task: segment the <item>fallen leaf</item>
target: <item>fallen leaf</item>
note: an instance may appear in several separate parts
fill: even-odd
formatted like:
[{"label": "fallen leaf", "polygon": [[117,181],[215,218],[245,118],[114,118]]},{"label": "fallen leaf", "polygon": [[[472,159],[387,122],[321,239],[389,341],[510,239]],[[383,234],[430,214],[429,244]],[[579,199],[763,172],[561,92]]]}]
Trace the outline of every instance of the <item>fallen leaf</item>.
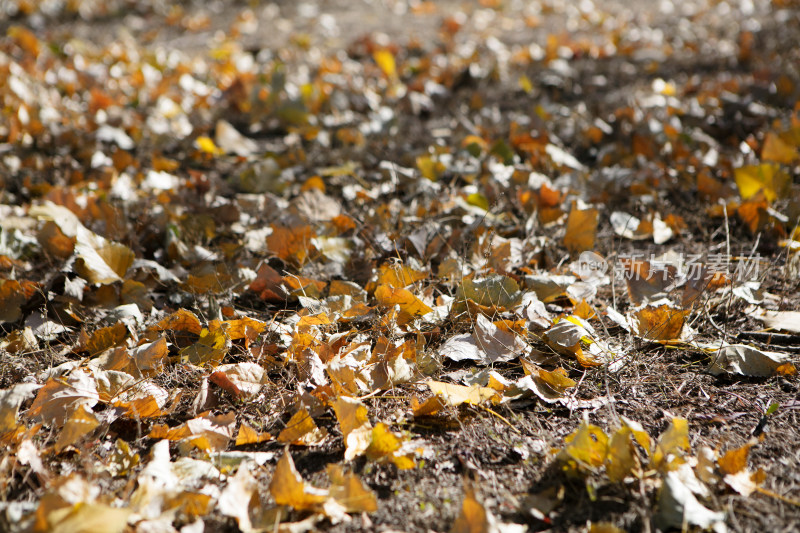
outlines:
[{"label": "fallen leaf", "polygon": [[566,233],[563,242],[564,246],[572,253],[577,253],[585,251],[593,250],[595,246],[595,237],[597,230],[599,211],[596,209],[579,209],[574,205],[569,214],[567,221]]},{"label": "fallen leaf", "polygon": [[726,373],[757,377],[768,377],[776,374],[781,365],[792,364],[789,355],[784,353],[765,351],[760,350],[744,345],[729,345],[721,348],[713,358],[708,370],[714,375]]},{"label": "fallen leaf", "polygon": [[300,511],[307,510],[317,510],[329,497],[329,491],[308,486],[304,481],[296,469],[290,453],[287,448],[276,466],[269,487],[270,492],[278,505],[286,505]]},{"label": "fallen leaf", "polygon": [[333,406],[343,434],[345,446],[345,461],[350,461],[359,456],[365,453],[372,440],[372,427],[368,419],[366,406],[356,399],[341,396],[334,402]]}]

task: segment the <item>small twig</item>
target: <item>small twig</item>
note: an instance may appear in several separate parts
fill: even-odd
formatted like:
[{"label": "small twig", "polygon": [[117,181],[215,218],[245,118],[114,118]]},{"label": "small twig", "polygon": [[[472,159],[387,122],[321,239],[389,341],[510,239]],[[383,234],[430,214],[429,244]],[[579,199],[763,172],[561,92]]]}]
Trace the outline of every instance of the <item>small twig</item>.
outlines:
[{"label": "small twig", "polygon": [[791,498],[786,497],[767,489],[760,487],[756,487],[756,490],[764,495],[772,497],[781,501],[788,504],[800,507],[800,501],[795,500]]},{"label": "small twig", "polygon": [[522,434],[520,430],[513,425],[510,421],[495,411],[483,405],[478,406],[495,416],[502,421],[518,434]]}]

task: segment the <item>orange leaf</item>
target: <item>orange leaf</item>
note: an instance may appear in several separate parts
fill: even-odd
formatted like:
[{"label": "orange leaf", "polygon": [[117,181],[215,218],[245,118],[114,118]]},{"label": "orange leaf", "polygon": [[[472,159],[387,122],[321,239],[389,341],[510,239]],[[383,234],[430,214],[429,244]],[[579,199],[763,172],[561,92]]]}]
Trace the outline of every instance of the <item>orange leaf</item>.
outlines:
[{"label": "orange leaf", "polygon": [[573,206],[568,217],[566,234],[563,241],[564,246],[572,253],[576,253],[594,249],[594,246],[599,214],[598,209],[589,209],[581,210]]},{"label": "orange leaf", "polygon": [[433,310],[412,293],[405,289],[392,287],[388,285],[379,285],[375,291],[375,297],[379,304],[384,307],[390,308],[396,305],[400,307],[400,312],[397,318],[399,324],[406,324],[416,317],[425,315]]},{"label": "orange leaf", "polygon": [[316,235],[311,226],[286,227],[284,226],[272,225],[273,232],[267,238],[267,244],[270,251],[283,260],[301,265],[308,259],[315,249],[311,242]]},{"label": "orange leaf", "polygon": [[798,153],[797,149],[786,142],[773,132],[768,132],[763,144],[761,158],[766,161],[772,161],[780,163],[789,164],[793,163],[798,157]]}]

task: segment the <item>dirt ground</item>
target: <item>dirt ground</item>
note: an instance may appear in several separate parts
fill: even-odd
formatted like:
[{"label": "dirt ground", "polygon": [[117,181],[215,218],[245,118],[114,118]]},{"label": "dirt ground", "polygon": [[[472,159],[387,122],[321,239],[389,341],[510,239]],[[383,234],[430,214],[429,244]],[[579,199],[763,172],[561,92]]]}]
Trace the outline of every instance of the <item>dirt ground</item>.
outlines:
[{"label": "dirt ground", "polygon": [[[778,310],[799,310],[799,281],[788,276],[788,258],[776,233],[751,231],[743,220],[708,217],[708,200],[693,186],[696,173],[731,174],[691,154],[666,153],[663,144],[631,151],[632,137],[647,137],[671,119],[648,108],[665,82],[676,86],[675,98],[692,108],[680,115],[681,127],[697,135],[687,145],[713,144],[721,160],[736,161],[742,146],[797,113],[800,96],[800,7],[792,2],[694,0],[689,2],[592,2],[338,0],[258,2],[116,1],[100,12],[88,8],[86,17],[68,10],[8,16],[0,31],[21,23],[49,41],[81,40],[101,47],[134,42],[144,50],[178,51],[203,58],[245,11],[257,22],[236,40],[257,59],[281,56],[290,74],[316,69],[322,58],[343,55],[369,64],[374,43],[394,47],[423,64],[428,58],[459,78],[445,81],[419,105],[406,98],[383,102],[395,113],[390,127],[367,134],[363,145],[309,145],[295,175],[302,181],[321,170],[355,160],[366,177],[380,175],[383,160],[410,169],[432,147],[454,145],[466,135],[508,131],[513,123],[546,132],[587,168],[582,178],[553,165],[547,173],[554,183],[572,186],[608,211],[643,212],[641,197],[631,193],[630,183],[659,183],[647,207],[682,217],[686,227],[672,240],[656,247],[620,238],[606,221],[600,224],[594,249],[611,262],[639,250],[688,254],[725,251],[727,242],[742,256],[754,250],[764,258],[761,289],[775,296]],[[691,448],[731,449],[745,445],[754,434],[764,434],[750,452],[749,467],[765,471],[763,490],[744,497],[731,490],[713,490],[703,504],[724,513],[731,531],[796,531],[800,522],[800,390],[796,376],[751,377],[708,374],[708,354],[696,348],[671,346],[638,338],[606,320],[600,328],[626,347],[626,362],[619,369],[585,368],[572,359],[561,363],[577,383],[577,399],[606,399],[595,409],[569,409],[528,398],[491,407],[461,406],[431,419],[410,417],[410,395],[430,396],[422,382],[406,384],[364,400],[373,421],[393,421],[395,429],[426,444],[417,468],[405,470],[357,457],[351,467],[377,496],[378,510],[335,525],[324,519],[314,527],[328,531],[448,531],[460,513],[467,478],[475,482],[485,507],[503,523],[526,524],[531,531],[587,531],[591,523],[608,522],[626,531],[653,531],[658,495],[634,482],[611,483],[598,471],[577,478],[563,471],[553,454],[584,419],[610,431],[624,417],[639,422],[654,439],[665,431],[672,416],[688,419]],[[406,238],[427,222],[396,222],[424,203],[415,181],[402,181],[378,199],[398,210],[376,214],[346,195],[349,177],[332,175],[327,188],[364,227],[380,228],[380,216],[398,217],[382,235],[393,235],[400,252],[372,243],[377,252],[342,277],[365,285],[382,258],[413,256]],[[763,336],[763,325],[746,314],[747,302],[710,300],[691,315],[698,340],[737,342],[788,353],[796,364],[800,358],[798,335]],[[542,225],[526,230],[526,214],[512,188],[483,192],[498,213],[515,206],[516,217],[467,224],[455,255],[471,261],[472,241],[487,227],[502,237],[545,238],[560,243],[565,228]],[[327,485],[326,464],[344,464],[345,449],[332,411],[314,418],[335,437],[320,447],[291,447],[292,456],[303,479],[315,486]],[[286,126],[272,116],[258,117],[222,98],[206,112],[224,117],[273,153],[293,150]],[[236,410],[238,420],[256,420],[271,432],[287,418],[273,409],[298,378],[285,369],[272,375],[263,405],[236,404],[222,398],[222,406]],[[283,310],[248,293],[222,297],[220,302],[259,320],[274,320]],[[3,388],[18,382],[21,375],[45,370],[49,362],[4,354]],[[594,307],[626,310],[624,282],[600,289]],[[553,487],[561,490],[561,502],[544,518],[531,511],[531,498]],[[366,97],[355,92],[347,96],[353,125],[376,119]],[[137,444],[143,458],[152,444],[134,424],[114,423],[112,433]],[[448,337],[464,331],[464,325],[448,321],[427,336],[426,350],[434,352]],[[222,162],[203,167],[209,181],[218,183],[223,196],[235,194],[224,183],[235,164]],[[570,261],[569,253],[555,244],[545,244],[540,265],[554,270]],[[207,300],[174,297],[164,292],[156,300],[156,307],[194,306],[211,314]],[[258,476],[266,485],[283,446],[273,441],[242,448],[277,453]],[[446,380],[475,365],[445,360],[432,378]],[[237,531],[234,520],[210,513],[205,531]],[[473,184],[454,170],[439,178],[445,191]],[[587,140],[587,132],[600,122],[614,125],[599,144]],[[506,378],[519,377],[523,371],[517,361],[492,366]],[[33,198],[8,178],[5,190],[21,205]],[[178,5],[184,20],[198,20],[196,29],[167,22]],[[18,499],[34,500],[36,491],[19,484],[12,487]],[[145,257],[152,246],[146,229],[137,241]],[[571,305],[564,297],[548,307],[555,314]],[[176,371],[160,380],[171,387],[183,379]],[[763,429],[764,414],[772,403],[780,405]],[[442,32],[448,21],[461,25],[455,34]],[[538,53],[558,56],[549,62],[529,59]],[[462,224],[441,218],[438,223],[453,229]],[[796,187],[799,176],[795,162],[791,176]],[[263,225],[276,218],[265,210]],[[178,142],[169,154],[185,150]],[[182,383],[188,392],[198,384]],[[306,516],[294,510],[291,520]],[[191,200],[202,210],[202,198]]]}]

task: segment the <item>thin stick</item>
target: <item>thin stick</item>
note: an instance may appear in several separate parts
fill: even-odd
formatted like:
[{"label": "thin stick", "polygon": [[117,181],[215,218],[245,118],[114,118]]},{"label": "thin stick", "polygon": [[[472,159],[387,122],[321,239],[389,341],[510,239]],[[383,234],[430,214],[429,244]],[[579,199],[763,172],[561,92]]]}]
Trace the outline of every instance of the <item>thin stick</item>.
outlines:
[{"label": "thin stick", "polygon": [[480,405],[478,406],[495,416],[502,421],[518,434],[522,435],[521,431],[517,428],[507,419],[495,411],[485,406]]}]

